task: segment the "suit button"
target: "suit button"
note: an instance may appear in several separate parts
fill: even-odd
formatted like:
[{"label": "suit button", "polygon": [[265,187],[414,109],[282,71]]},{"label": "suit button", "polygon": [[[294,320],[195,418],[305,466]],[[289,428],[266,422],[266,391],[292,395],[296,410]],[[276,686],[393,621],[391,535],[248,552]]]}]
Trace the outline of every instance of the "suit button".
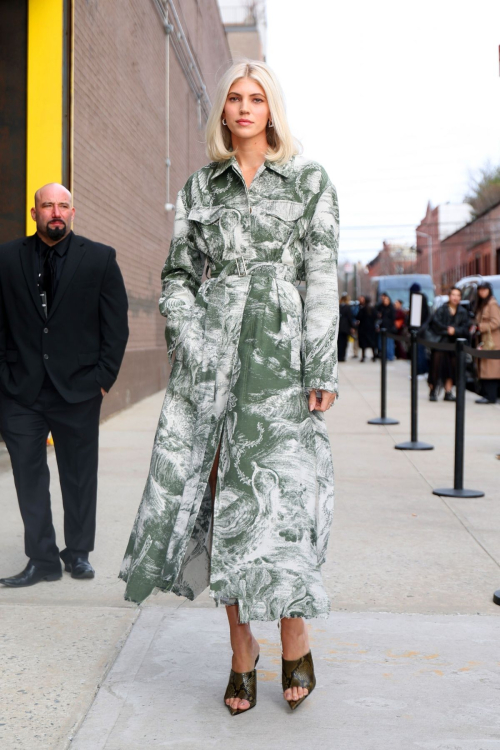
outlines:
[{"label": "suit button", "polygon": [[45,328],[43,329],[45,334],[47,334],[49,331],[49,329],[47,328]]},{"label": "suit button", "polygon": [[44,359],[47,360],[49,359],[49,355],[48,354],[44,354]]}]

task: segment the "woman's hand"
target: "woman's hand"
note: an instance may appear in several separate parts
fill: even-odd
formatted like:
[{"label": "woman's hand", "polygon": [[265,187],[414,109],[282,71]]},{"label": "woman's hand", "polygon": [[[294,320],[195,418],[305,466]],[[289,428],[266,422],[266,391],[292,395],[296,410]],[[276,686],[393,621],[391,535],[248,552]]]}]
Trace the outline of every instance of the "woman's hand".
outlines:
[{"label": "woman's hand", "polygon": [[[312,389],[309,395],[309,410],[311,411],[315,410],[324,412],[332,406],[336,398],[336,394],[324,390],[320,390]],[[318,398],[317,393],[321,394],[320,398]]]}]

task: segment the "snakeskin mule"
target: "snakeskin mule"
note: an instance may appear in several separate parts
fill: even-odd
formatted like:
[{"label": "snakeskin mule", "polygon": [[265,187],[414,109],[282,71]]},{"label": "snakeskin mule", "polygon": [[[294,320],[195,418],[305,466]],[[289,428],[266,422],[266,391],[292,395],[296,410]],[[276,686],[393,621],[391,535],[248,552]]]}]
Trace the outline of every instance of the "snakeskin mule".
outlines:
[{"label": "snakeskin mule", "polygon": [[310,695],[316,685],[316,681],[311,651],[297,660],[286,660],[282,658],[282,682],[283,692],[290,688],[297,687],[306,688],[309,693],[296,701],[292,700],[287,701],[291,709],[294,710]]},{"label": "snakeskin mule", "polygon": [[[256,659],[254,669],[248,672],[240,673],[235,672],[231,669],[229,681],[224,697],[224,703],[232,716],[247,712],[255,706],[257,701],[257,681],[256,668],[260,654]],[[226,699],[236,698],[243,700],[247,700],[250,704],[249,709],[234,709],[225,703]]]}]

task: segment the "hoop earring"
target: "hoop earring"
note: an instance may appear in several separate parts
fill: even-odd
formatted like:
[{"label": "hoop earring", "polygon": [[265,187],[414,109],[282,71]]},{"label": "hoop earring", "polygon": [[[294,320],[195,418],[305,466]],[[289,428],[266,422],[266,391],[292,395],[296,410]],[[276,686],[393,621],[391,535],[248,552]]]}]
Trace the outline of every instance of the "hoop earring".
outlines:
[{"label": "hoop earring", "polygon": [[268,120],[268,126],[269,128],[273,128],[274,126],[273,122],[270,120]]},{"label": "hoop earring", "polygon": [[222,119],[222,124],[223,126],[227,126],[227,123],[225,118]]}]

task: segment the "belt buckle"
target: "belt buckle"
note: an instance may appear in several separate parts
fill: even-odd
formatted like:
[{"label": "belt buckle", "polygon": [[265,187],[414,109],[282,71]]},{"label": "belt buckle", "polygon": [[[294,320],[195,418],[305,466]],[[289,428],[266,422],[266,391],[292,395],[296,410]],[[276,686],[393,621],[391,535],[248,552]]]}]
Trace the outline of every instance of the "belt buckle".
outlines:
[{"label": "belt buckle", "polygon": [[[239,258],[234,259],[236,260],[237,272],[239,276],[246,276],[247,274],[247,269],[245,261],[243,257]],[[240,268],[240,263],[241,261],[243,272]]]}]

